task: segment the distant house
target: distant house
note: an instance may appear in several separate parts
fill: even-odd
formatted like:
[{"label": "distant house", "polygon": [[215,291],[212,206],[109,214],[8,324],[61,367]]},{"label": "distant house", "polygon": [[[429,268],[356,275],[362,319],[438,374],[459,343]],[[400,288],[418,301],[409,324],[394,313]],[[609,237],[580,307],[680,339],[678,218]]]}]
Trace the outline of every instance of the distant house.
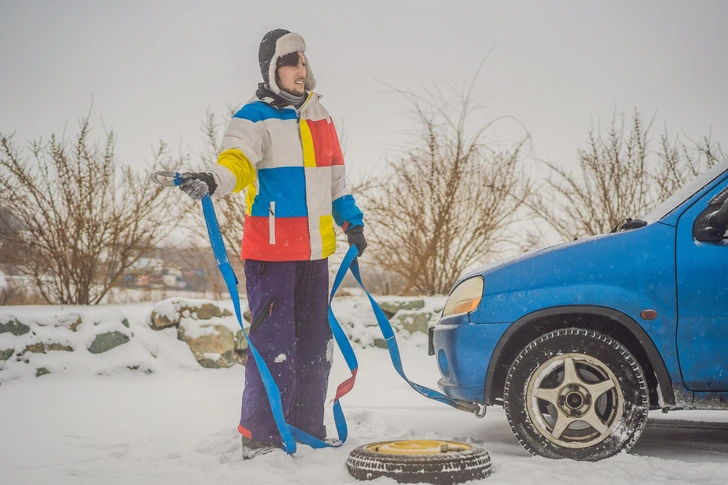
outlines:
[{"label": "distant house", "polygon": [[3,256],[3,249],[6,244],[5,238],[10,234],[24,230],[24,225],[21,220],[17,218],[7,209],[0,206],[0,264],[5,263]]},{"label": "distant house", "polygon": [[0,238],[8,229],[15,231],[23,229],[24,225],[21,221],[12,214],[9,210],[4,208],[0,205]]}]

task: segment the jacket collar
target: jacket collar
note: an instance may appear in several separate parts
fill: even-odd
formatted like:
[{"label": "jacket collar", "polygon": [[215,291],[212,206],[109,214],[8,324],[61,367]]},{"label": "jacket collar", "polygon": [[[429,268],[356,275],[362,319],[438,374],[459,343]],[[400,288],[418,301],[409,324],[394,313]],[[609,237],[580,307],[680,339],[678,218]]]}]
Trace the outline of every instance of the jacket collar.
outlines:
[{"label": "jacket collar", "polygon": [[314,91],[307,92],[307,97],[301,107],[297,108],[271,91],[262,83],[260,83],[254,97],[261,101],[262,101],[277,109],[290,108],[301,112],[317,104],[322,97],[322,95],[312,92]]}]

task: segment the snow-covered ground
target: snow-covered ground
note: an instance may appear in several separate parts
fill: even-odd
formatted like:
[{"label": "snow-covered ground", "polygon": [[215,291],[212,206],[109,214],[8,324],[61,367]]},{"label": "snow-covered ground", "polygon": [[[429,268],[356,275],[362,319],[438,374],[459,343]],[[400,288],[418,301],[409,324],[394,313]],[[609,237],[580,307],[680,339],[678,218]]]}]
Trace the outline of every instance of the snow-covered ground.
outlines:
[{"label": "snow-covered ground", "polygon": [[[481,445],[491,453],[494,473],[482,483],[499,484],[660,484],[728,484],[728,412],[676,412],[665,415],[654,413],[642,438],[632,451],[597,463],[558,461],[529,456],[513,438],[501,409],[490,408],[484,420],[428,400],[410,389],[394,371],[386,351],[375,347],[356,348],[360,366],[355,389],[341,401],[350,427],[350,439],[339,449],[315,450],[302,446],[293,458],[279,451],[247,461],[240,460],[240,437],[236,430],[245,370],[239,365],[226,369],[204,369],[198,365],[183,342],[168,334],[149,330],[146,323],[152,305],[138,304],[83,310],[103,318],[121,311],[128,316],[135,339],[100,356],[86,357],[85,366],[69,361],[66,370],[37,378],[26,375],[0,384],[0,483],[7,484],[233,484],[358,484],[347,472],[345,464],[350,451],[360,445],[380,440],[425,438],[452,439]],[[399,340],[406,372],[415,381],[434,388],[439,375],[433,358],[427,356],[425,335]],[[346,307],[339,319],[369,319],[365,304]],[[330,389],[349,375],[342,358],[336,355]],[[119,364],[130,356],[154,371],[150,374],[130,370]],[[23,313],[48,312],[45,307],[23,307]],[[147,363],[143,350],[155,353]],[[396,483],[383,478],[372,483]]]}]

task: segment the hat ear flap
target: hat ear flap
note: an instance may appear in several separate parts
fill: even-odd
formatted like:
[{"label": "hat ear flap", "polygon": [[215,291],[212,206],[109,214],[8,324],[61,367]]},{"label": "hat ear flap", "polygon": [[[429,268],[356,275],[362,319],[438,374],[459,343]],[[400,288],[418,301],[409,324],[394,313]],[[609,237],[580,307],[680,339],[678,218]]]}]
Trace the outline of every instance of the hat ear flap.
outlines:
[{"label": "hat ear flap", "polygon": [[268,86],[272,92],[276,94],[280,94],[280,90],[277,84],[276,76],[277,66],[277,57],[274,57],[271,61],[269,65],[268,76]]},{"label": "hat ear flap", "polygon": [[306,65],[307,71],[306,77],[304,83],[304,87],[306,91],[313,91],[316,85],[316,80],[312,71],[310,63],[306,55],[303,54]]}]

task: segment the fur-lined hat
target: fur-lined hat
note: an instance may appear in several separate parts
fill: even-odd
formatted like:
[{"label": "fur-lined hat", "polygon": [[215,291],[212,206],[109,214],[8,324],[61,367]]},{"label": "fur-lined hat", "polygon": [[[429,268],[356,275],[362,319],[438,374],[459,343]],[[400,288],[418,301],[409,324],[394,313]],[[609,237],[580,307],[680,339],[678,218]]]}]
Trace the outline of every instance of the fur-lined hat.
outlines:
[{"label": "fur-lined hat", "polygon": [[[295,52],[305,53],[306,45],[304,39],[299,34],[283,29],[277,29],[266,33],[261,42],[259,49],[259,63],[265,85],[275,94],[280,94],[280,89],[276,81],[276,72],[278,59],[288,54]],[[310,64],[304,53],[304,58],[306,62],[307,72],[304,84],[304,88],[308,91],[315,89],[315,79],[312,72]]]}]

